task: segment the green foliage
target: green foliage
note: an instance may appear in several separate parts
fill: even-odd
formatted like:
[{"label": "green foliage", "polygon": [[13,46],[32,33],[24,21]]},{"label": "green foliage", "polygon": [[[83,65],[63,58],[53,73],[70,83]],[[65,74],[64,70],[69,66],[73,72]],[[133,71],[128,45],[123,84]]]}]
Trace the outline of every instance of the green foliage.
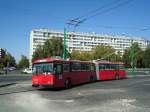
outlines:
[{"label": "green foliage", "polygon": [[0,69],[4,67],[4,61],[1,57],[0,60]]},{"label": "green foliage", "polygon": [[123,60],[125,64],[126,67],[133,67],[131,66],[139,68],[141,67],[144,67],[143,62],[143,52],[139,46],[137,42],[136,42],[132,44],[130,48],[126,49],[123,55]]},{"label": "green foliage", "polygon": [[28,68],[29,66],[29,60],[26,56],[22,55],[21,58],[21,59],[18,64],[18,67],[21,68]]},{"label": "green foliage", "polygon": [[7,64],[10,66],[16,66],[16,61],[14,57],[9,53],[7,53],[4,58],[4,66],[7,66]]},{"label": "green foliage", "polygon": [[32,59],[35,60],[33,59],[44,58],[45,57],[44,54],[45,56],[44,52],[43,47],[44,46],[38,45],[34,53],[33,54]]},{"label": "green foliage", "polygon": [[41,45],[37,46],[37,48],[33,54],[33,58],[31,59],[35,60],[33,59],[43,58],[55,56],[60,56],[60,58],[63,54],[63,47],[62,38],[58,37],[54,37],[50,39],[49,39],[46,41],[45,41],[44,45]]},{"label": "green foliage", "polygon": [[8,66],[13,67],[11,66],[16,66],[16,61],[14,57],[9,53],[7,53],[4,58],[1,58],[0,61],[0,68],[7,67]]},{"label": "green foliage", "polygon": [[85,61],[92,60],[92,56],[91,52],[83,52],[77,51],[73,51],[70,55],[70,59],[73,60],[78,60]]},{"label": "green foliage", "polygon": [[129,56],[129,49],[126,49],[124,52],[123,57],[123,61],[125,65],[125,67],[129,68],[130,66],[131,68],[131,60]]},{"label": "green foliage", "polygon": [[118,61],[116,62],[121,62],[122,61],[122,57],[121,54],[117,53],[118,54],[115,53],[111,55],[106,58],[106,60],[113,61],[114,62]]},{"label": "green foliage", "polygon": [[102,59],[112,61],[120,61],[122,60],[121,55],[122,54],[118,53],[116,54],[114,49],[112,47],[108,46],[105,46],[99,45],[97,46],[90,52],[73,51],[71,54],[70,58],[74,60],[80,60],[84,61],[93,60]]},{"label": "green foliage", "polygon": [[143,62],[146,68],[150,68],[150,45],[148,46],[147,47],[143,54]]},{"label": "green foliage", "polygon": [[115,51],[111,46],[107,46],[100,45],[96,46],[93,50],[93,58],[96,59],[106,59],[112,56],[110,55],[116,52]]}]

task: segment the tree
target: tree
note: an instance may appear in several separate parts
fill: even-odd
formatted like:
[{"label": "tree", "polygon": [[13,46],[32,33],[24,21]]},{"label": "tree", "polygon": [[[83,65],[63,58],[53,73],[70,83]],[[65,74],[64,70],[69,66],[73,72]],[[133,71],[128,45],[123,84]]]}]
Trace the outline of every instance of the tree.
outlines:
[{"label": "tree", "polygon": [[18,67],[23,68],[28,68],[29,66],[29,60],[26,56],[22,55],[21,58],[21,59],[18,64]]},{"label": "tree", "polygon": [[0,69],[4,67],[4,59],[2,58],[0,58]]},{"label": "tree", "polygon": [[143,62],[146,68],[150,68],[150,46],[149,44],[143,54]]},{"label": "tree", "polygon": [[122,61],[122,57],[120,53],[114,53],[110,55],[111,56],[106,57],[106,60],[117,62],[115,61],[120,62]]},{"label": "tree", "polygon": [[132,44],[130,48],[126,49],[123,55],[123,60],[125,64],[126,67],[132,67],[132,66],[140,68],[140,67],[144,67],[143,62],[143,52],[139,46],[137,42],[136,42]]},{"label": "tree", "polygon": [[9,53],[7,53],[4,58],[4,65],[5,67],[10,66],[16,66],[16,61],[14,57]]},{"label": "tree", "polygon": [[70,59],[73,60],[78,60],[85,61],[92,60],[92,53],[90,52],[85,52],[81,51],[83,52],[79,51],[72,51],[72,53],[70,55]]},{"label": "tree", "polygon": [[124,52],[123,57],[123,61],[125,65],[125,67],[129,68],[130,66],[131,68],[131,60],[129,56],[129,49],[126,49]]},{"label": "tree", "polygon": [[36,59],[40,58],[44,58],[48,57],[57,56],[62,57],[63,53],[63,45],[62,38],[58,37],[53,37],[53,38],[46,40],[43,45],[41,45],[37,46],[37,48],[33,54],[33,60]]},{"label": "tree", "polygon": [[5,58],[0,58],[0,68],[7,67],[15,67],[16,65],[16,61],[14,57],[9,53],[8,53],[3,57]]},{"label": "tree", "polygon": [[111,46],[107,46],[100,45],[96,46],[93,50],[93,58],[96,59],[106,59],[111,58],[111,55],[115,53],[115,48],[114,50]]},{"label": "tree", "polygon": [[44,55],[44,51],[42,45],[38,45],[34,53],[33,52],[32,60],[45,57]]}]

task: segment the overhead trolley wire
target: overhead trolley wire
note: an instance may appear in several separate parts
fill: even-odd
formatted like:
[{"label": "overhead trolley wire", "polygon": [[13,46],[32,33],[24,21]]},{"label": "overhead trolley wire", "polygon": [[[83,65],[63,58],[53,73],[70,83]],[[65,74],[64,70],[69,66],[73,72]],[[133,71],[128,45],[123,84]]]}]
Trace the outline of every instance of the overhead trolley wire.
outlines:
[{"label": "overhead trolley wire", "polygon": [[99,8],[98,8],[94,10],[79,17],[72,19],[70,19],[67,23],[67,24],[75,26],[75,27],[80,25],[82,23],[86,21],[87,21],[87,20],[100,15],[111,11],[118,8],[119,7],[120,7],[127,4],[132,1],[134,0],[124,0],[126,1],[118,0],[113,0],[113,1],[106,4],[105,4]]}]

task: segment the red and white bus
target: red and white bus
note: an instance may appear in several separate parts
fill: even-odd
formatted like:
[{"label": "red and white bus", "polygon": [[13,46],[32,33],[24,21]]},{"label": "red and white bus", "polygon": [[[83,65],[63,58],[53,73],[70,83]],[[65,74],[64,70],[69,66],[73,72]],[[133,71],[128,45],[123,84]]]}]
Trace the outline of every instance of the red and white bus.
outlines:
[{"label": "red and white bus", "polygon": [[121,79],[126,78],[126,72],[124,68],[124,64],[120,62],[111,62],[102,60],[100,61],[95,62],[96,68],[96,72],[97,80],[106,80]]},{"label": "red and white bus", "polygon": [[73,85],[75,85],[88,82],[91,81],[91,82],[95,80],[96,80],[96,73],[95,64],[91,62],[85,61],[68,61],[60,59],[48,58],[43,58],[45,59],[40,59],[33,62],[33,69],[32,82],[32,86],[52,87],[62,87],[69,88]]}]

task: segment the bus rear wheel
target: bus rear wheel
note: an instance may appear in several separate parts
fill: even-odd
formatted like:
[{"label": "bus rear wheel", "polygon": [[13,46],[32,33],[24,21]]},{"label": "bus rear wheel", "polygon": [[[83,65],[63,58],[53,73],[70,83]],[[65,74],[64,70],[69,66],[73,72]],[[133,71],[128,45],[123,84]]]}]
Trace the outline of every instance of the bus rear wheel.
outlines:
[{"label": "bus rear wheel", "polygon": [[68,89],[72,87],[71,80],[70,79],[66,79],[65,82],[65,88]]},{"label": "bus rear wheel", "polygon": [[120,79],[119,74],[116,74],[115,77],[116,80],[119,80]]}]

